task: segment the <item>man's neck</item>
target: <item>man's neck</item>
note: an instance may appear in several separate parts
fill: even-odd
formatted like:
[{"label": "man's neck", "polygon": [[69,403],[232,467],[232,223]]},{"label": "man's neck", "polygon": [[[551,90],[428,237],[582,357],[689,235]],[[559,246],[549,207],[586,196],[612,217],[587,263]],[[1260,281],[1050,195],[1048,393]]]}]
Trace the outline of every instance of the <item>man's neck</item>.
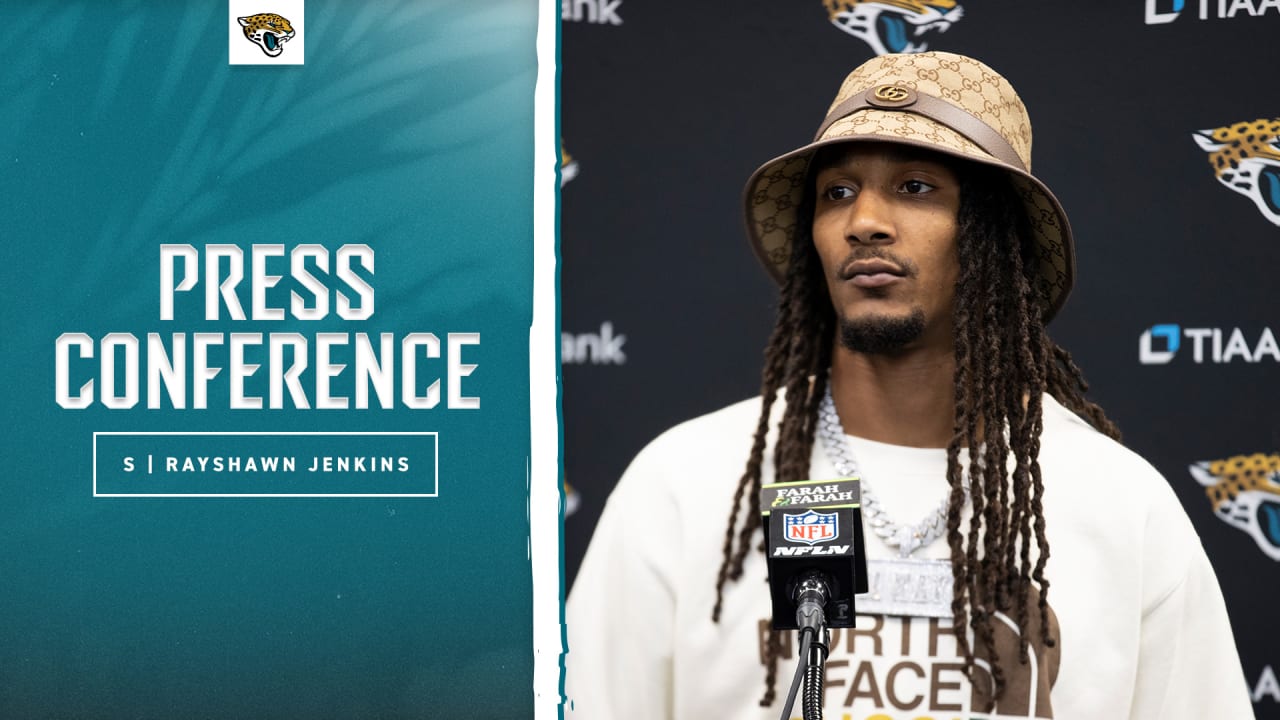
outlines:
[{"label": "man's neck", "polygon": [[909,351],[893,356],[855,353],[837,345],[832,357],[831,390],[843,427],[848,434],[875,441],[911,447],[946,447],[953,434],[954,406],[954,356],[952,352],[923,349]]}]

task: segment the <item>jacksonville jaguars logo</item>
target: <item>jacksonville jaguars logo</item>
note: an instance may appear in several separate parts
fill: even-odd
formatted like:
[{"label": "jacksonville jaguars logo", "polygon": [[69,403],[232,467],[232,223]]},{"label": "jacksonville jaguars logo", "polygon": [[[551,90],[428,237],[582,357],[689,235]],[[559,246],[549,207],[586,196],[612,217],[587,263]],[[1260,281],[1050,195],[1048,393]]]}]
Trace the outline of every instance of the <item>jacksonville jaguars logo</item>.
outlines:
[{"label": "jacksonville jaguars logo", "polygon": [[562,141],[560,148],[560,186],[562,187],[577,176],[578,172],[578,163],[567,151]]},{"label": "jacksonville jaguars logo", "polygon": [[562,482],[563,494],[563,514],[566,518],[576,512],[582,502],[579,494],[573,486],[566,482]]},{"label": "jacksonville jaguars logo", "polygon": [[1258,453],[1195,463],[1189,469],[1193,477],[1202,484],[1217,516],[1226,523],[1249,534],[1264,553],[1274,560],[1280,561],[1280,453],[1266,454]]},{"label": "jacksonville jaguars logo", "polygon": [[1240,122],[1232,125],[1203,130],[1193,134],[1195,141],[1209,155],[1208,159],[1219,182],[1228,188],[1251,199],[1267,220],[1280,227],[1280,118]]},{"label": "jacksonville jaguars logo", "polygon": [[932,29],[943,33],[963,17],[963,8],[954,0],[824,0],[831,22],[845,32],[867,43],[876,54],[921,52],[929,48],[921,38]]},{"label": "jacksonville jaguars logo", "polygon": [[295,36],[295,32],[289,20],[277,14],[266,13],[236,18],[242,27],[246,39],[259,46],[266,55],[273,57],[279,56],[283,51],[283,44]]}]

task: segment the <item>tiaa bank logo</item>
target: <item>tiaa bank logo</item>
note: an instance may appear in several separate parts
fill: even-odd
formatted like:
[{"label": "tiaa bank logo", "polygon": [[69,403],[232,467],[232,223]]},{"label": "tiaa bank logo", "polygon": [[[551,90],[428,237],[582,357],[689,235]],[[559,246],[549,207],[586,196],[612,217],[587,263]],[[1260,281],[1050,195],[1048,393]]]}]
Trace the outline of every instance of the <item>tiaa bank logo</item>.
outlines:
[{"label": "tiaa bank logo", "polygon": [[954,0],[824,0],[830,21],[841,30],[865,42],[877,54],[921,52],[929,48],[923,37],[930,31],[944,32],[963,17],[963,8]]},{"label": "tiaa bank logo", "polygon": [[617,13],[623,0],[561,0],[561,22],[583,22],[594,24],[623,25],[623,18]]},{"label": "tiaa bank logo", "polygon": [[[1264,15],[1268,10],[1276,10],[1280,15],[1280,0],[1192,0],[1192,5],[1198,5],[1196,16],[1199,20],[1232,18],[1238,15],[1256,17]],[[1150,25],[1163,24],[1172,22],[1180,16],[1186,8],[1187,0],[1145,0],[1145,24]]]},{"label": "tiaa bank logo", "polygon": [[1218,181],[1226,187],[1252,200],[1264,217],[1273,224],[1280,226],[1280,118],[1260,119],[1200,131],[1192,135],[1197,144],[1208,154],[1208,160]]},{"label": "tiaa bank logo", "polygon": [[625,365],[628,359],[623,348],[627,339],[626,334],[616,333],[612,321],[603,321],[599,333],[591,332],[576,334],[562,331],[561,360],[562,365]]},{"label": "tiaa bank logo", "polygon": [[1280,561],[1280,453],[1256,453],[1198,462],[1189,466],[1190,474],[1202,485],[1217,517],[1229,525],[1250,535],[1265,554],[1273,560]]},{"label": "tiaa bank logo", "polygon": [[1226,364],[1237,361],[1248,363],[1257,363],[1266,360],[1280,362],[1280,347],[1271,328],[1267,327],[1255,335],[1248,335],[1239,328],[1232,328],[1229,332],[1221,328],[1190,327],[1184,328],[1177,324],[1157,324],[1144,331],[1139,338],[1139,362],[1144,365],[1161,365],[1171,363],[1179,353],[1189,346],[1191,359],[1196,364]]}]

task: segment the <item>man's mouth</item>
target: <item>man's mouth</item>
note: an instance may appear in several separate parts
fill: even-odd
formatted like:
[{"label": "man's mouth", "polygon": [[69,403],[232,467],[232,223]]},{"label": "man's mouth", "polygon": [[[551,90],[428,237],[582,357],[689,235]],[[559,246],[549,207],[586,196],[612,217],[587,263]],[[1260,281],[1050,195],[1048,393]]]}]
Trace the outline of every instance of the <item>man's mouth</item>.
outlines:
[{"label": "man's mouth", "polygon": [[841,269],[841,277],[858,287],[867,288],[874,288],[883,287],[905,278],[907,274],[902,267],[882,259],[872,258],[856,260],[848,263]]}]

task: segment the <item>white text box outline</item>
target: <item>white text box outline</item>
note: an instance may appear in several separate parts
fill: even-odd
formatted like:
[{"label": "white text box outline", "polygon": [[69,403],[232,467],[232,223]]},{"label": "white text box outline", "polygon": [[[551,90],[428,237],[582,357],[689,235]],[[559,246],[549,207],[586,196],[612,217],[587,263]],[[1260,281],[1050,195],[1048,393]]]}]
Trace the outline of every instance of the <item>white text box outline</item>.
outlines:
[{"label": "white text box outline", "polygon": [[[321,431],[274,432],[256,431],[190,431],[176,432],[154,431],[133,432],[117,431],[93,431],[93,498],[218,498],[247,497],[260,498],[269,497],[302,498],[337,497],[348,498],[398,498],[439,497],[439,433],[435,431],[409,431],[387,432],[360,431],[356,432]],[[99,493],[97,486],[97,443],[99,436],[143,437],[148,436],[366,436],[431,436],[435,437],[434,450],[434,467],[435,491],[431,493]]]}]

